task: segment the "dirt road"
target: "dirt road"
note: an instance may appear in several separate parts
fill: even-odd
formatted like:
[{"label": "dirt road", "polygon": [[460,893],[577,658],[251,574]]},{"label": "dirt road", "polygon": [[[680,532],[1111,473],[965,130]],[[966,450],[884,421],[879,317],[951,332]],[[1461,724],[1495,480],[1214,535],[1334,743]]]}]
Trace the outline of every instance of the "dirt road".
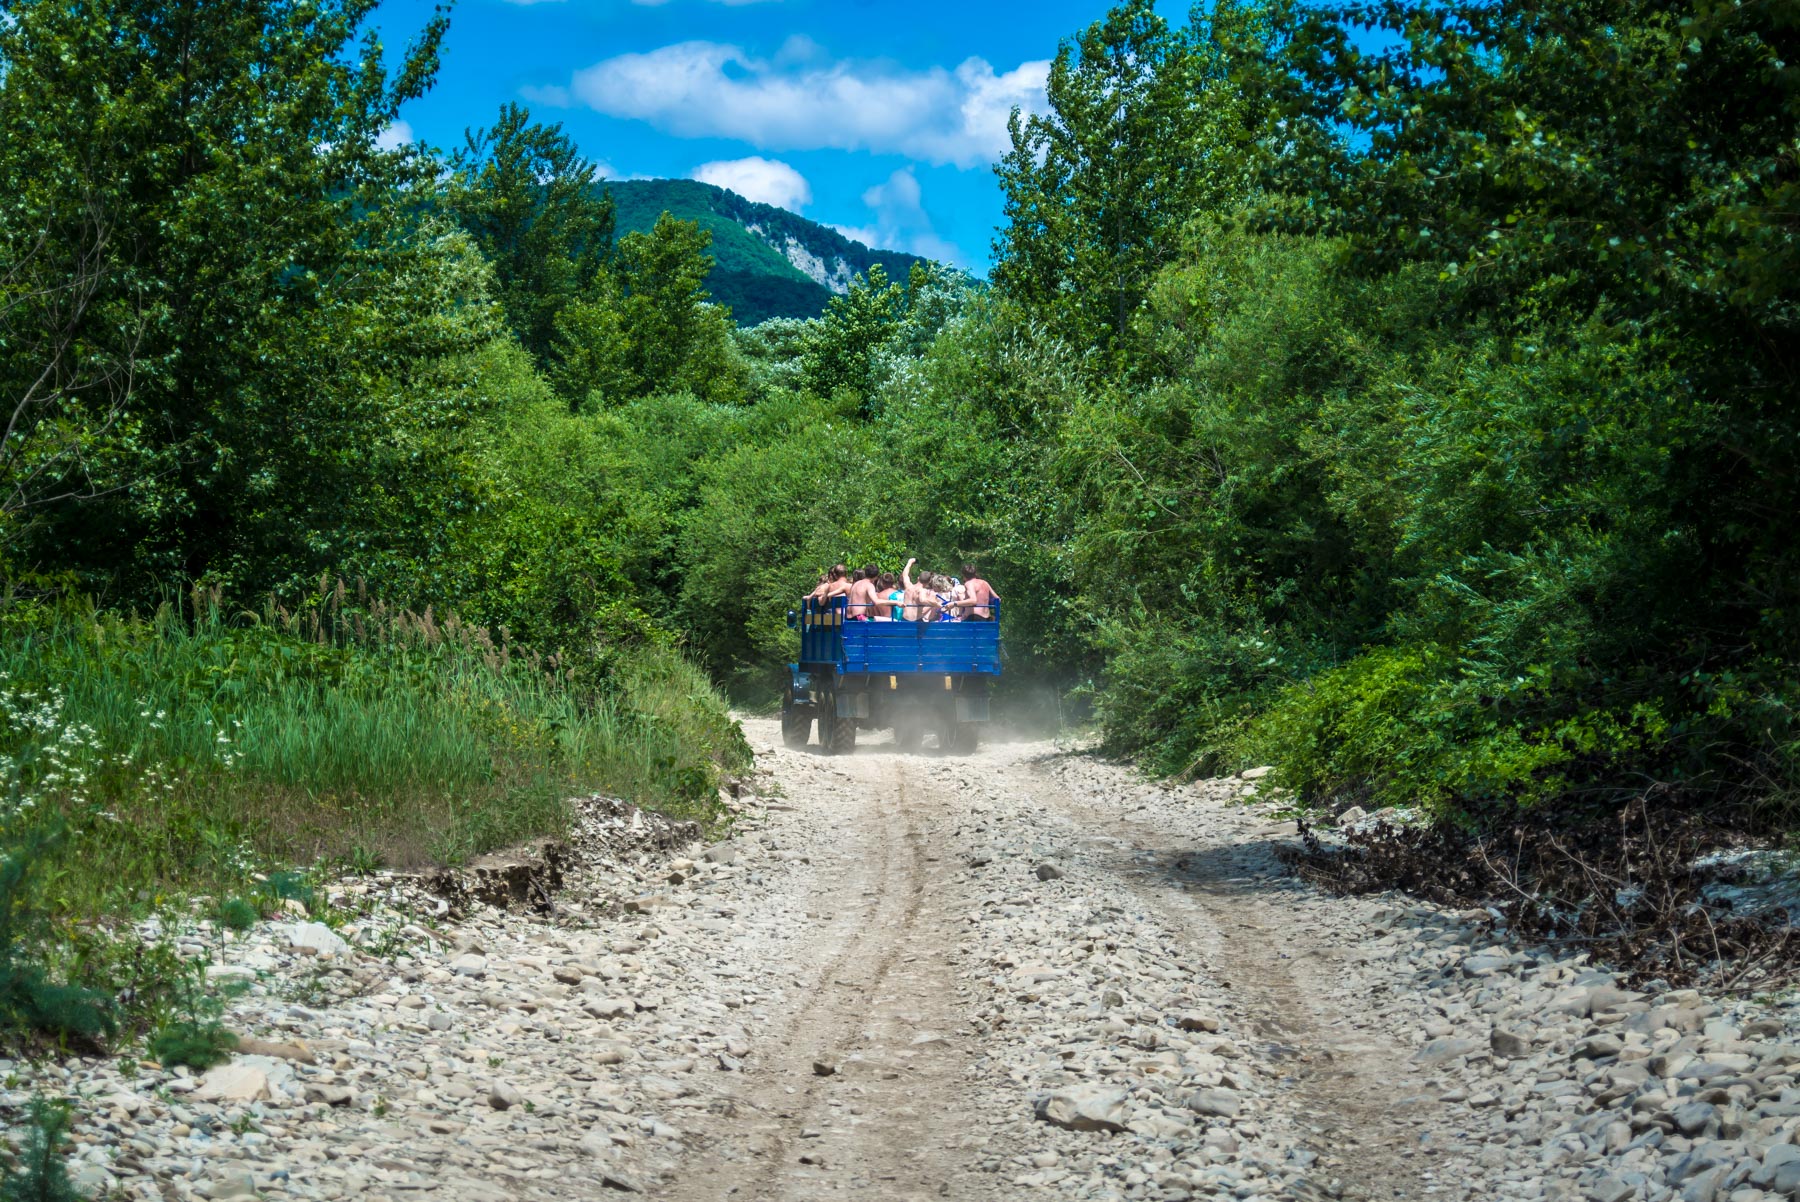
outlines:
[{"label": "dirt road", "polygon": [[580,799],[565,885],[549,908],[492,908],[429,880],[385,873],[331,885],[332,926],[299,918],[221,933],[197,915],[173,936],[213,980],[239,983],[226,1019],[253,1042],[205,1076],[115,1056],[8,1062],[0,1110],[15,1115],[44,1091],[78,1100],[71,1165],[89,1195],[147,1201],[268,1197],[300,1202],[577,1202],[629,1192],[668,1202],[990,1202],[994,1199],[1549,1202],[1775,1202],[1800,1195],[1800,1007],[1785,999],[1711,999],[1688,989],[1635,993],[1573,951],[1510,946],[1482,912],[1450,914],[1397,897],[1327,898],[1283,873],[1274,851],[1293,832],[1241,777],[1165,789],[1118,766],[1043,742],[997,742],[970,756],[904,755],[876,740],[841,758],[782,749],[774,722],[745,723],[760,759],[729,841],[702,846],[697,832],[607,798]]},{"label": "dirt road", "polygon": [[[747,722],[762,764],[794,811],[775,811],[771,824],[814,869],[805,897],[772,893],[763,904],[801,910],[808,925],[777,969],[798,984],[762,1027],[762,1046],[661,1196],[672,1199],[983,1198],[1025,1191],[1084,1196],[1427,1197],[1441,1171],[1417,1151],[1424,1128],[1406,1098],[1428,1084],[1409,1070],[1414,1048],[1386,1038],[1363,1019],[1364,999],[1341,987],[1345,955],[1360,932],[1303,905],[1273,859],[1274,839],[1293,829],[1221,804],[1224,783],[1201,805],[1045,743],[1003,742],[962,758],[904,753],[875,741],[842,758],[780,749],[774,723]],[[1124,1101],[1104,1123],[1125,1128],[1112,1134],[1065,1130],[1033,1116],[1036,1099],[1069,1087]],[[768,963],[768,946],[734,948],[745,964]]]}]

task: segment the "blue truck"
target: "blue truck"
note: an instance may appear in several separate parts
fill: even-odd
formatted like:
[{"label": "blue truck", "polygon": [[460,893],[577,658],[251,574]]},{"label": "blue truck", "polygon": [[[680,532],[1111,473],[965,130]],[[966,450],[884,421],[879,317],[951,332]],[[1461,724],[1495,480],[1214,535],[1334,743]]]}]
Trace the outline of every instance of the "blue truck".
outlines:
[{"label": "blue truck", "polygon": [[816,721],[819,745],[830,755],[854,750],[857,730],[892,729],[901,750],[916,750],[930,733],[942,752],[972,752],[989,715],[989,687],[1000,676],[999,601],[992,604],[993,619],[956,621],[852,620],[846,599],[808,600],[789,614],[789,624],[801,632],[799,661],[791,664],[781,712],[784,744],[797,749],[808,745]]}]

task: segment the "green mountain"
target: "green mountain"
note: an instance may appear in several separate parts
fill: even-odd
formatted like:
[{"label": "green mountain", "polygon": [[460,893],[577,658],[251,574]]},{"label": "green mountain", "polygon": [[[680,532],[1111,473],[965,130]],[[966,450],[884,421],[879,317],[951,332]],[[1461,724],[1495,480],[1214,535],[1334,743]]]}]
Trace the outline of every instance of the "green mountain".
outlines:
[{"label": "green mountain", "polygon": [[892,280],[905,281],[913,264],[927,261],[915,255],[872,249],[829,228],[784,209],[748,200],[732,191],[694,180],[658,180],[609,181],[603,185],[614,197],[618,233],[649,230],[663,211],[697,223],[714,234],[710,250],[716,263],[707,284],[716,302],[729,306],[738,325],[753,325],[773,317],[810,318],[821,314],[832,296],[845,293],[853,279],[879,263]]}]

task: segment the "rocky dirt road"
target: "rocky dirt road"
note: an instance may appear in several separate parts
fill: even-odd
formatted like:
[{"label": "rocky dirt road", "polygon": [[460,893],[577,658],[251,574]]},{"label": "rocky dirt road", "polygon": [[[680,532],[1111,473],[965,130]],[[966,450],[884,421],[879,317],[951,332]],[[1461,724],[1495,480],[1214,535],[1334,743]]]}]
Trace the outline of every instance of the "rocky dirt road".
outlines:
[{"label": "rocky dirt road", "polygon": [[1800,1193],[1800,1052],[1785,1001],[1714,1001],[1688,991],[1634,994],[1579,959],[1508,945],[1481,913],[1453,914],[1391,898],[1330,899],[1284,875],[1274,851],[1294,831],[1236,777],[1170,789],[1045,742],[996,743],[969,757],[906,755],[876,741],[843,758],[782,749],[774,722],[746,721],[760,766],[728,842],[680,847],[684,832],[618,809],[590,811],[578,862],[552,915],[448,909],[427,891],[397,880],[346,883],[334,899],[355,916],[332,932],[310,923],[268,924],[240,939],[198,929],[183,936],[215,977],[248,983],[230,1018],[261,1045],[205,1076],[107,1061],[18,1066],[0,1103],[19,1107],[34,1087],[80,1098],[77,1161],[83,1183],[134,1198],[588,1199],[626,1192],[677,1202],[851,1199],[1559,1199],[1759,1202]]}]

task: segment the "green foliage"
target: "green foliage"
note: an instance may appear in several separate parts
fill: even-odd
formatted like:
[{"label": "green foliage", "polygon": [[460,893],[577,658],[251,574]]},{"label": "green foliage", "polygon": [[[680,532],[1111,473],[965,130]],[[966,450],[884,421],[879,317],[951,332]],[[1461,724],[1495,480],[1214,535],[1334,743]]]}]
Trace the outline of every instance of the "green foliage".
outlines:
[{"label": "green foliage", "polygon": [[818,322],[778,316],[748,328],[740,327],[734,332],[734,341],[747,373],[747,392],[750,399],[763,400],[776,390],[797,391],[802,385],[803,362],[808,343]]},{"label": "green foliage", "polygon": [[[413,198],[428,197],[435,167],[409,150],[381,151],[375,139],[431,80],[445,23],[435,16],[389,78],[365,28],[369,0],[195,6],[176,21],[165,4],[122,0],[78,7],[31,0],[9,6],[0,37],[0,190],[14,200],[0,211],[4,252],[43,265],[86,253],[54,304],[64,341],[7,340],[0,359],[10,404],[46,370],[60,382],[35,429],[60,442],[96,442],[96,455],[27,454],[46,496],[17,538],[16,563],[82,570],[90,581],[145,598],[168,575],[209,571],[240,584],[310,569],[330,551],[356,545],[364,523],[355,503],[368,495],[390,419],[415,399],[413,373],[483,337],[479,305],[445,322],[440,278],[457,255]],[[107,426],[92,410],[105,395],[117,399],[119,418]],[[69,223],[74,242],[31,258]]]},{"label": "green foliage", "polygon": [[236,1046],[236,1037],[222,1025],[226,996],[206,989],[201,969],[196,966],[181,973],[166,985],[169,993],[161,1020],[146,1040],[146,1050],[163,1067],[185,1066],[204,1071],[228,1060]]},{"label": "green foliage", "polygon": [[465,133],[465,144],[450,160],[454,175],[443,195],[446,208],[470,234],[495,271],[495,294],[518,341],[542,364],[547,363],[560,312],[581,297],[611,249],[615,216],[610,196],[591,187],[594,165],[581,157],[559,125],[534,124],[523,105],[503,104],[495,126]]},{"label": "green foliage", "polygon": [[161,1027],[148,1038],[146,1048],[152,1058],[166,1067],[186,1066],[203,1071],[229,1060],[235,1045],[235,1038],[215,1020],[176,1019]]},{"label": "green foliage", "polygon": [[[6,825],[4,858],[0,858],[0,1033],[13,1043],[39,1035],[93,1045],[117,1031],[113,1004],[105,992],[54,977],[49,963],[57,933],[32,874],[44,872],[50,854],[62,840],[61,825],[53,820],[34,830],[23,830],[17,815]],[[24,798],[15,796],[13,805],[22,809]]]},{"label": "green foliage", "polygon": [[34,1096],[29,1110],[26,1143],[16,1163],[0,1170],[0,1202],[79,1202],[83,1197],[69,1179],[61,1149],[67,1138],[71,1115],[65,1104]]},{"label": "green foliage", "polygon": [[[1027,485],[989,514],[1032,504],[1068,566],[1078,641],[1106,656],[1095,699],[1110,745],[1173,772],[1270,760],[1307,801],[1423,802],[1442,811],[1494,799],[1535,805],[1568,794],[1609,796],[1656,780],[1700,796],[1793,796],[1796,560],[1784,529],[1800,438],[1773,398],[1792,383],[1792,303],[1748,252],[1791,216],[1793,163],[1779,158],[1791,126],[1793,29],[1760,11],[1721,9],[1679,18],[1652,4],[1404,5],[1216,10],[1178,34],[1137,4],[1123,4],[1057,60],[1048,114],[1018,123],[1003,174],[1010,214],[996,275],[1003,305],[1109,351],[1096,384],[1060,415],[1027,406],[1012,425],[1040,449],[1050,505]],[[994,379],[990,368],[961,385],[972,396]]]},{"label": "green foliage", "polygon": [[305,874],[291,870],[279,870],[268,874],[264,882],[264,889],[276,902],[297,901],[310,912],[317,910],[319,902],[316,891]]},{"label": "green foliage", "polygon": [[[222,896],[249,894],[259,865],[339,859],[357,847],[400,865],[456,859],[564,827],[568,795],[599,790],[703,816],[720,770],[741,765],[741,740],[709,688],[669,652],[653,645],[620,652],[604,672],[576,673],[457,620],[357,603],[333,587],[308,599],[296,613],[273,608],[262,621],[230,622],[201,598],[198,617],[139,620],[72,608],[48,612],[14,603],[0,654],[9,722],[0,733],[0,751],[15,768],[16,823],[66,826],[64,843],[38,857],[54,878],[57,917],[136,909],[145,897],[187,888]],[[275,873],[262,886],[272,900],[315,901],[304,877]],[[695,716],[676,722],[669,713],[676,688]]]},{"label": "green foliage", "polygon": [[1111,348],[1113,365],[1125,365],[1123,343],[1158,268],[1175,259],[1181,227],[1197,213],[1229,206],[1248,190],[1252,145],[1270,117],[1233,67],[1232,56],[1255,48],[1255,22],[1229,2],[1190,30],[1172,29],[1149,0],[1128,0],[1060,47],[1047,79],[1047,112],[1011,116],[1011,149],[997,168],[1007,209],[993,278],[1005,292],[1031,308],[1074,345]]},{"label": "green foliage", "polygon": [[656,391],[685,391],[710,400],[733,402],[741,398],[747,377],[733,339],[729,313],[709,304],[704,284],[713,261],[706,251],[711,235],[694,223],[679,221],[665,214],[648,233],[630,232],[620,240],[616,261],[600,272],[585,298],[569,306],[557,319],[552,378],[572,406],[617,404]]},{"label": "green foliage", "polygon": [[816,395],[830,397],[843,390],[860,399],[872,393],[872,363],[894,333],[904,308],[905,296],[899,285],[890,283],[879,265],[872,267],[868,276],[854,281],[846,295],[834,298],[809,340],[802,358],[802,385]]},{"label": "green foliage", "polygon": [[261,916],[259,909],[254,903],[241,897],[229,897],[221,900],[215,905],[213,919],[222,928],[240,932],[251,929]]}]

